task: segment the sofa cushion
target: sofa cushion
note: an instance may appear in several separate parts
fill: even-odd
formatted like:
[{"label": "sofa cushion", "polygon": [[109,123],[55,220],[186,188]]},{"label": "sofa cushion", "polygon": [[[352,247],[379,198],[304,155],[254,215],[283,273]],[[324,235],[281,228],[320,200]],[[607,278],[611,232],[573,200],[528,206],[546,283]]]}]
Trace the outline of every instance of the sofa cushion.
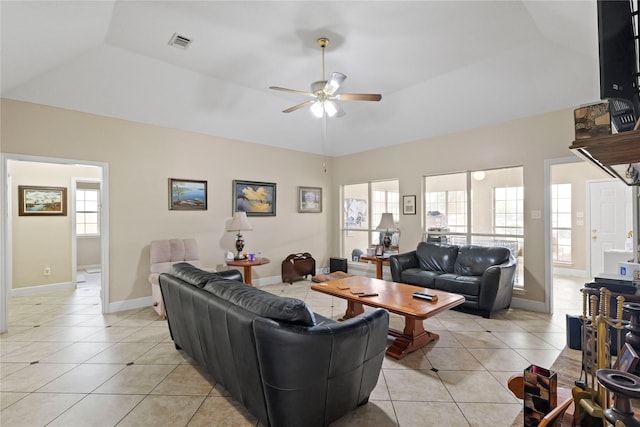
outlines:
[{"label": "sofa cushion", "polygon": [[219,279],[218,273],[216,273],[205,271],[187,262],[181,262],[175,264],[171,267],[170,274],[186,282],[196,286],[199,288],[203,288],[209,281]]},{"label": "sofa cushion", "polygon": [[436,272],[453,273],[458,251],[458,246],[452,245],[443,245],[424,242],[420,242],[417,247],[416,254],[421,269]]},{"label": "sofa cushion", "polygon": [[312,326],[316,324],[315,316],[305,302],[296,298],[280,297],[244,284],[240,282],[217,278],[219,279],[209,281],[203,289],[233,304],[241,307],[259,316],[303,326]]},{"label": "sofa cushion", "polygon": [[480,276],[462,276],[455,274],[443,274],[435,278],[434,288],[439,290],[464,295],[473,295],[475,296],[479,295],[481,278]]},{"label": "sofa cushion", "polygon": [[435,278],[443,272],[439,271],[437,272],[431,271],[423,270],[419,268],[410,268],[402,271],[401,274],[401,282],[419,286],[428,287],[433,287]]},{"label": "sofa cushion", "polygon": [[488,247],[471,245],[469,246],[460,246],[453,272],[462,276],[481,276],[488,267],[502,264],[508,261],[510,256],[509,249],[502,247]]}]

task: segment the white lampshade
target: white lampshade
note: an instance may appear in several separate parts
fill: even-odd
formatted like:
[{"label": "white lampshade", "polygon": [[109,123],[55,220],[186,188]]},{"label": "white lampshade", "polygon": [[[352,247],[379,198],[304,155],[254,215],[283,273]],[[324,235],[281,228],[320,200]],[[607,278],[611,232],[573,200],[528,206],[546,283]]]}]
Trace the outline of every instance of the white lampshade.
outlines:
[{"label": "white lampshade", "polygon": [[246,217],[246,212],[235,212],[231,223],[229,226],[228,231],[233,231],[252,230],[252,228],[248,222],[247,215]]},{"label": "white lampshade", "polygon": [[395,231],[397,229],[393,218],[393,214],[391,213],[383,213],[381,219],[380,223],[375,230],[389,232],[391,231]]}]

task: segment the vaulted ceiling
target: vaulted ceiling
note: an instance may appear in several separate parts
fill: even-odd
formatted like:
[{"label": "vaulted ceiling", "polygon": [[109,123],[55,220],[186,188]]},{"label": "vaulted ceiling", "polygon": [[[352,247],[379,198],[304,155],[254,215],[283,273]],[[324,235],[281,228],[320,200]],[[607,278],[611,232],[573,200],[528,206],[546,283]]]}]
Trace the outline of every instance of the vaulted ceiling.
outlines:
[{"label": "vaulted ceiling", "polygon": [[[5,1],[0,2],[1,34],[1,92],[3,97],[301,151],[331,155],[342,155],[474,128],[599,100],[596,1],[235,1]],[[381,102],[340,102],[347,116],[325,120],[314,118],[306,108],[285,115],[282,110],[306,100],[303,96],[269,90],[272,85],[307,91],[311,82],[322,79],[321,52],[315,40],[323,35],[331,39],[325,55],[327,73],[338,71],[347,75],[340,92],[382,93]],[[193,39],[186,51],[167,44],[174,33]]]}]

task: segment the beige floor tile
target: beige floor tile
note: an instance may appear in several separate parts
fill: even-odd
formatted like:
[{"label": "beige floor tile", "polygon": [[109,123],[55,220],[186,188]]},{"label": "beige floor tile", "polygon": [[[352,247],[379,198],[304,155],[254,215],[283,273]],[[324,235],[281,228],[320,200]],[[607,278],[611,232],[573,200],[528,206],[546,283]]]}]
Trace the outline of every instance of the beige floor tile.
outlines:
[{"label": "beige floor tile", "polygon": [[518,371],[522,372],[526,367],[530,365],[530,362],[513,349],[470,349],[468,350],[487,370],[494,371]]},{"label": "beige floor tile", "polygon": [[485,328],[484,328],[473,320],[458,318],[448,318],[450,319],[439,318],[441,323],[447,330],[452,331],[485,331]]},{"label": "beige floor tile", "polygon": [[533,334],[538,337],[542,339],[546,342],[551,344],[554,348],[562,350],[567,344],[567,336],[565,332],[534,332]]},{"label": "beige floor tile", "polygon": [[[13,404],[28,395],[30,393],[20,392],[0,392],[0,411]],[[2,416],[0,414],[0,421],[2,420]]]},{"label": "beige floor tile", "polygon": [[2,357],[2,362],[23,362],[30,363],[38,361],[51,355],[70,345],[68,342],[32,342]]},{"label": "beige floor tile", "polygon": [[495,336],[505,343],[511,348],[516,349],[525,349],[529,348],[544,349],[554,349],[555,347],[532,333],[526,332],[494,332]]},{"label": "beige floor tile", "polygon": [[157,343],[161,342],[165,340],[170,336],[170,331],[166,328],[160,328],[151,325],[141,329],[134,333],[122,339],[121,342],[150,342]]},{"label": "beige floor tile", "polygon": [[368,403],[359,407],[353,411],[350,412],[329,425],[332,427],[389,427],[398,426],[392,402],[388,401],[374,401],[370,400]]},{"label": "beige floor tile", "polygon": [[136,332],[141,328],[137,327],[129,327],[111,326],[107,326],[109,327],[102,328],[95,333],[85,337],[79,341],[86,342],[118,342],[130,335]]},{"label": "beige floor tile", "polygon": [[433,402],[414,402],[394,401],[393,404],[398,421],[400,427],[440,427],[444,426],[451,427],[468,427],[469,424],[455,403]]},{"label": "beige floor tile", "polygon": [[127,395],[119,394],[115,395],[105,394],[90,394],[85,397],[58,417],[52,423],[47,425],[47,427],[93,427],[116,426],[120,420],[124,418],[145,396],[143,395]]},{"label": "beige floor tile", "polygon": [[515,397],[487,371],[441,371],[437,373],[445,386],[456,402],[474,402],[479,403],[483,402],[500,403],[518,403]]},{"label": "beige floor tile", "polygon": [[70,407],[85,396],[82,394],[60,394],[38,393],[31,393],[17,402],[3,410],[0,415],[3,426],[20,427],[28,427],[45,426]]},{"label": "beige floor tile", "polygon": [[453,401],[451,396],[435,373],[429,370],[405,370],[391,369],[384,371],[385,378],[391,399],[396,400],[417,401],[426,402],[430,401],[449,402]]},{"label": "beige floor tile", "polygon": [[449,370],[460,369],[468,371],[475,370],[480,370],[484,369],[482,365],[472,354],[469,350],[462,348],[440,348],[436,347],[431,349],[425,349],[426,356],[433,367],[439,370]]},{"label": "beige floor tile", "polygon": [[522,403],[515,403],[511,404],[507,403],[502,404],[492,403],[459,403],[458,406],[472,427],[507,427],[511,426],[514,420],[523,408]]},{"label": "beige floor tile", "polygon": [[477,331],[472,332],[452,332],[455,338],[466,348],[508,348],[508,346],[491,332]]},{"label": "beige floor tile", "polygon": [[176,349],[174,344],[172,341],[166,342],[159,343],[135,360],[135,364],[169,364],[173,365],[177,364],[184,363],[186,359],[186,354],[182,351]]},{"label": "beige floor tile", "polygon": [[549,368],[557,358],[562,350],[554,349],[550,350],[544,349],[519,349],[515,350],[530,363],[538,366],[543,367]]},{"label": "beige floor tile", "polygon": [[474,321],[481,326],[487,331],[495,332],[502,331],[513,331],[511,332],[525,331],[519,325],[512,321],[504,319],[489,319],[479,318]]},{"label": "beige floor tile", "polygon": [[390,397],[386,383],[383,371],[379,375],[377,384],[370,395],[369,400],[373,400],[380,401],[390,400]]},{"label": "beige floor tile", "polygon": [[131,365],[122,370],[94,391],[96,393],[104,393],[111,394],[115,393],[134,394],[149,394],[159,383],[163,381],[174,368],[172,365]]},{"label": "beige floor tile", "polygon": [[255,426],[258,420],[252,415],[241,405],[231,398],[221,397],[207,397],[192,418],[187,425],[189,427],[208,427],[214,425],[223,427],[226,426],[230,427]]},{"label": "beige floor tile", "polygon": [[70,364],[47,364],[37,363],[6,376],[0,383],[0,391],[23,392],[34,392],[56,378],[78,365]]},{"label": "beige floor tile", "polygon": [[146,396],[118,425],[118,427],[161,426],[182,426],[186,425],[199,408],[205,398],[202,396]]},{"label": "beige floor tile", "polygon": [[90,393],[126,367],[125,365],[109,364],[85,364],[77,366],[39,389],[38,392],[59,393]]},{"label": "beige floor tile", "polygon": [[385,356],[383,360],[383,369],[431,369],[432,367],[429,361],[426,357],[422,349],[420,349],[411,353],[410,353],[402,359],[398,360],[393,358],[389,356]]},{"label": "beige floor tile", "polygon": [[64,348],[59,351],[48,356],[42,359],[41,362],[48,363],[82,363],[113,345],[113,343],[104,343],[100,342],[92,343],[87,343],[77,342]]},{"label": "beige floor tile", "polygon": [[0,378],[2,378],[13,373],[30,366],[30,364],[26,363],[6,363],[2,362],[4,363],[0,363]]},{"label": "beige floor tile", "polygon": [[453,333],[445,330],[439,330],[433,331],[439,335],[439,340],[433,341],[423,348],[426,351],[433,348],[462,348],[463,346],[461,342],[456,339]]},{"label": "beige floor tile", "polygon": [[156,345],[153,343],[116,343],[88,360],[87,363],[112,363],[121,364],[133,362]]},{"label": "beige floor tile", "polygon": [[186,364],[177,366],[151,393],[153,394],[174,395],[196,395],[207,396],[213,388],[213,384],[209,382],[208,378],[195,367]]}]

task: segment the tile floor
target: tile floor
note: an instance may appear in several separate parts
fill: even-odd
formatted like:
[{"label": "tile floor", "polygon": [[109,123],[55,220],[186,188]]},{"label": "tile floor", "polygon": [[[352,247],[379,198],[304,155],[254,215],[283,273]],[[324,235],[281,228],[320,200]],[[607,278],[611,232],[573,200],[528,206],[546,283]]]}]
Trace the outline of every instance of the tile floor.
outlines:
[{"label": "tile floor", "polygon": [[[159,320],[151,307],[105,315],[100,315],[99,288],[91,285],[93,274],[85,274],[87,281],[75,290],[12,298],[10,304],[9,319],[10,331],[0,336],[0,425],[7,426],[220,426],[258,426],[257,420],[226,394],[225,390],[173,346],[165,321]],[[510,426],[523,405],[506,388],[506,378],[533,363],[549,367],[565,345],[565,313],[577,313],[581,308],[580,288],[585,279],[565,279],[555,281],[556,314],[548,315],[512,309],[487,319],[454,311],[445,312],[425,322],[426,329],[439,333],[441,339],[399,361],[386,357],[378,384],[367,404],[335,422],[331,426]],[[303,299],[318,313],[336,318],[343,314],[346,302],[309,290],[310,282],[302,281],[292,284],[280,284],[261,287],[269,292]],[[397,327],[402,325],[402,319],[393,315],[391,322]]]}]

